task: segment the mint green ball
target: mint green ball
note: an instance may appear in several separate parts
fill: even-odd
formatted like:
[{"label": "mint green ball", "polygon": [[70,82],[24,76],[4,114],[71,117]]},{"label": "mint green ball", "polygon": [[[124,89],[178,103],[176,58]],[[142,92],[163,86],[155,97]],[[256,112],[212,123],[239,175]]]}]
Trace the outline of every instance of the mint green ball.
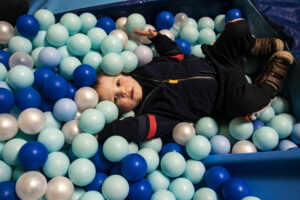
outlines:
[{"label": "mint green ball", "polygon": [[80,198],[80,200],[104,200],[104,198],[100,192],[96,191],[95,191],[91,190],[93,191],[88,191],[83,194]]},{"label": "mint green ball", "polygon": [[16,65],[18,66],[15,66],[11,69],[8,72],[7,77],[7,81],[10,86],[15,90],[19,90],[23,88],[29,87],[33,84],[34,80],[34,78],[33,71],[29,68],[25,66],[21,65]]},{"label": "mint green ball", "polygon": [[49,153],[52,152],[58,151],[63,147],[65,140],[63,132],[56,128],[50,127],[42,130],[39,134],[37,140],[38,141],[45,145],[46,148]]},{"label": "mint green ball", "polygon": [[71,200],[79,200],[84,193],[85,195],[85,190],[80,187],[74,187],[74,192]]},{"label": "mint green ball", "polygon": [[199,31],[199,35],[198,40],[199,44],[207,44],[209,45],[213,43],[216,39],[216,35],[214,31],[212,29],[208,28],[204,28]]},{"label": "mint green ball", "polygon": [[12,54],[16,52],[26,52],[24,53],[30,54],[32,50],[32,44],[30,40],[24,37],[20,36],[15,36],[11,38],[8,43],[8,50],[10,54]]},{"label": "mint green ball", "polygon": [[101,67],[102,57],[100,53],[93,51],[88,52],[83,58],[82,61],[83,64],[87,64],[91,66],[97,71],[99,71]]},{"label": "mint green ball", "polygon": [[2,140],[0,143],[0,159],[2,159],[2,151],[5,144],[4,140],[3,142]]},{"label": "mint green ball", "polygon": [[232,119],[229,124],[229,129],[230,135],[234,138],[238,140],[245,140],[251,137],[252,133],[253,133],[254,129],[252,122],[249,122],[242,119],[236,118]]},{"label": "mint green ball", "polygon": [[223,14],[219,14],[221,15],[217,15],[214,19],[215,26],[215,30],[220,33],[221,31],[222,33],[225,27],[225,15]]},{"label": "mint green ball", "polygon": [[213,30],[215,27],[215,25],[214,20],[213,20],[209,17],[201,17],[198,21],[197,26],[198,24],[198,30],[200,30],[204,28],[208,28]]},{"label": "mint green ball", "polygon": [[211,188],[205,187],[203,187],[199,189],[195,192],[193,199],[194,200],[206,199],[209,200],[217,200],[219,199],[217,193],[213,190]]},{"label": "mint green ball", "polygon": [[103,128],[105,124],[105,118],[102,112],[96,109],[85,109],[87,110],[83,111],[79,118],[79,125],[82,130],[86,133],[95,134],[101,131]]},{"label": "mint green ball", "polygon": [[68,50],[66,45],[62,46],[57,49],[59,52],[61,56],[61,58],[70,57],[68,56],[73,56],[69,50]]},{"label": "mint green ball", "polygon": [[108,53],[103,57],[101,65],[101,68],[106,74],[114,76],[115,75],[117,75],[121,73],[124,67],[124,64],[122,58],[119,54],[115,53]]},{"label": "mint green ball", "polygon": [[285,113],[289,111],[289,104],[287,100],[283,97],[278,96],[272,101],[271,105],[274,110],[276,115],[278,114]]},{"label": "mint green ball", "polygon": [[260,198],[252,196],[248,196],[246,197],[245,197],[241,200],[262,200]]},{"label": "mint green ball", "polygon": [[132,40],[129,39],[126,46],[125,46],[124,50],[127,51],[132,51],[132,52],[138,47],[138,43],[136,41]]},{"label": "mint green ball", "polygon": [[4,161],[8,164],[12,166],[15,166],[19,164],[18,157],[18,155],[19,151],[24,144],[27,143],[26,140],[19,138],[14,138],[6,142],[2,150],[2,157]]},{"label": "mint green ball", "polygon": [[87,35],[91,41],[92,49],[95,50],[99,50],[101,47],[101,43],[104,38],[108,36],[107,35],[106,33],[102,28],[94,27],[95,28],[91,28],[88,32]]},{"label": "mint green ball", "polygon": [[72,13],[65,13],[60,19],[60,24],[61,24],[66,27],[69,33],[69,35],[73,35],[79,32],[81,28],[81,21],[79,17],[76,14]]},{"label": "mint green ball", "polygon": [[105,157],[109,160],[113,162],[118,162],[122,160],[128,153],[129,147],[128,148],[128,143],[126,139],[120,136],[115,135],[110,137],[104,142],[103,147],[103,153]]},{"label": "mint green ball", "polygon": [[48,155],[48,158],[46,162],[43,166],[43,172],[47,177],[52,178],[59,176],[65,176],[67,173],[70,165],[70,161],[68,157],[65,153],[59,152],[53,152]]},{"label": "mint green ball", "polygon": [[120,54],[123,48],[123,45],[121,40],[116,36],[112,35],[109,35],[103,39],[101,43],[101,50],[103,54],[107,54],[113,52],[119,54]]},{"label": "mint green ball", "polygon": [[24,169],[23,168],[18,166],[18,167],[15,168],[12,175],[12,180],[16,182],[17,182],[17,181],[19,178],[21,176],[26,172],[28,171]]},{"label": "mint green ball", "polygon": [[77,56],[83,56],[88,53],[91,49],[91,42],[89,38],[84,34],[80,33],[78,33],[70,37],[69,41],[67,45],[68,50],[73,54]]},{"label": "mint green ball", "polygon": [[73,73],[76,68],[80,65],[81,65],[81,63],[79,59],[75,57],[66,57],[64,58],[63,58],[59,66],[59,69],[60,73],[64,78],[69,79],[73,79]]},{"label": "mint green ball", "polygon": [[63,25],[59,24],[54,24],[50,26],[49,27],[46,34],[46,38],[48,42],[52,45],[56,47],[59,47],[65,45],[69,37],[69,35],[68,31]]},{"label": "mint green ball", "polygon": [[121,57],[123,61],[124,65],[123,72],[125,73],[129,73],[135,70],[138,65],[138,59],[137,57],[133,52],[129,51],[124,51],[121,53]]},{"label": "mint green ball", "polygon": [[159,190],[155,192],[154,192],[151,198],[151,200],[176,200],[174,194],[171,192],[167,190]]},{"label": "mint green ball", "polygon": [[44,115],[46,119],[46,123],[44,129],[50,127],[60,129],[61,127],[61,121],[60,121],[57,119],[55,117],[51,111],[46,111],[48,112],[44,112]]},{"label": "mint green ball", "polygon": [[104,181],[102,185],[102,193],[106,200],[107,199],[112,199],[110,200],[116,199],[114,200],[120,199],[124,199],[128,196],[129,190],[129,184],[125,178],[119,175],[110,175],[112,176],[108,176]]},{"label": "mint green ball", "polygon": [[103,114],[105,118],[105,123],[110,123],[117,119],[118,119],[119,112],[117,107],[113,102],[109,101],[102,101],[98,103],[95,108],[103,113]]},{"label": "mint green ball", "polygon": [[162,147],[162,142],[161,138],[155,138],[153,139],[139,142],[139,146],[141,149],[144,148],[149,148],[154,150],[158,153],[161,151]]},{"label": "mint green ball", "polygon": [[137,152],[137,153],[143,157],[146,161],[147,165],[147,173],[150,173],[157,169],[157,168],[159,165],[159,156],[158,154],[154,149],[150,148],[143,148],[141,149]]},{"label": "mint green ball", "polygon": [[32,50],[34,51],[31,52],[31,56],[33,60],[34,64],[35,67],[39,68],[40,67],[38,59],[38,56],[40,52],[44,47],[38,47]]},{"label": "mint green ball", "polygon": [[12,176],[12,169],[8,164],[1,160],[0,161],[0,182],[6,181],[10,181]]},{"label": "mint green ball", "polygon": [[182,175],[186,167],[186,162],[184,158],[180,153],[174,152],[169,152],[165,154],[161,159],[160,167],[161,167],[163,173],[169,177],[174,177],[172,178]]},{"label": "mint green ball", "polygon": [[209,117],[202,117],[196,122],[195,127],[196,132],[198,135],[202,135],[209,139],[216,135],[218,132],[218,125],[216,121],[213,118]]},{"label": "mint green ball", "polygon": [[293,124],[292,120],[284,115],[278,114],[280,115],[276,115],[268,121],[267,125],[272,128],[275,129],[278,134],[279,138],[279,139],[283,139],[289,136],[292,132],[293,128]]},{"label": "mint green ball", "polygon": [[155,170],[147,175],[147,179],[150,183],[152,187],[153,192],[159,191],[160,190],[164,190],[168,189],[170,182],[169,178],[163,174],[160,170]]},{"label": "mint green ball", "polygon": [[173,193],[176,198],[177,199],[184,200],[188,200],[192,199],[195,191],[194,187],[192,183],[192,182],[185,178],[179,177],[181,178],[177,178],[171,182],[169,187],[169,191]]},{"label": "mint green ball", "polygon": [[97,139],[93,135],[86,133],[81,133],[75,137],[72,143],[72,151],[76,157],[77,156],[79,158],[91,158],[97,152],[98,148],[98,143]]},{"label": "mint green ball", "polygon": [[183,27],[183,28],[180,33],[180,37],[183,39],[186,39],[191,45],[195,43],[198,39],[199,33],[196,27],[192,26],[187,26]]},{"label": "mint green ball", "polygon": [[53,14],[54,13],[52,13],[48,10],[44,9],[40,9],[38,10],[34,13],[34,17],[38,20],[40,26],[40,30],[44,30],[46,31],[50,25],[51,25],[55,24],[55,18]]},{"label": "mint green ball", "polygon": [[191,159],[186,161],[186,168],[182,176],[185,178],[186,178],[192,182],[194,184],[200,183],[202,180],[206,171],[205,167],[201,161],[196,161]]},{"label": "mint green ball", "polygon": [[79,17],[81,21],[81,31],[82,33],[86,33],[95,26],[97,22],[97,18],[91,13],[85,12],[87,13],[82,13]]},{"label": "mint green ball", "polygon": [[254,131],[252,139],[254,144],[259,150],[264,151],[270,151],[276,147],[279,141],[279,138],[277,133],[274,129],[270,127],[264,126],[265,127],[261,127]]},{"label": "mint green ball", "polygon": [[188,18],[188,22],[186,26],[192,26],[196,28],[198,27],[198,25],[196,21],[194,21],[196,20],[192,18]]},{"label": "mint green ball", "polygon": [[96,169],[94,165],[89,159],[84,158],[80,158],[75,160],[70,164],[70,166],[68,170],[68,175],[71,181],[78,186],[85,186],[91,183],[93,180],[96,174]]},{"label": "mint green ball", "polygon": [[198,45],[194,45],[191,50],[191,54],[201,58],[205,58],[205,56],[202,51],[201,46],[200,44],[196,44]]},{"label": "mint green ball", "polygon": [[39,31],[37,35],[32,39],[32,44],[34,48],[40,47],[44,47],[47,46],[47,42],[48,43],[46,39],[46,31],[42,30],[40,31]]},{"label": "mint green ball", "polygon": [[126,22],[126,26],[127,30],[132,34],[135,29],[144,30],[144,28],[146,25],[146,21],[144,17],[140,14],[136,13],[132,13],[134,14],[129,15]]},{"label": "mint green ball", "polygon": [[186,151],[189,156],[195,160],[201,160],[208,156],[211,150],[211,146],[209,140],[205,137],[201,135],[195,135],[188,140],[186,144]]},{"label": "mint green ball", "polygon": [[1,62],[0,65],[0,81],[4,81],[6,79],[7,73],[7,69]]},{"label": "mint green ball", "polygon": [[266,107],[266,109],[259,115],[258,119],[263,122],[266,123],[273,117],[275,116],[275,112],[273,108],[270,106]]}]

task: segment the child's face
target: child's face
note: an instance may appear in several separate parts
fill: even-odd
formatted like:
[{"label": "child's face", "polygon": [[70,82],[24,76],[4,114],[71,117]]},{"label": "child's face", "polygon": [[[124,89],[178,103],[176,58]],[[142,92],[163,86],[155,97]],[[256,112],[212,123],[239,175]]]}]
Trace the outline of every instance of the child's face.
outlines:
[{"label": "child's face", "polygon": [[142,89],[138,82],[130,76],[125,76],[121,74],[120,74],[116,76],[109,76],[101,74],[99,80],[99,85],[96,89],[99,95],[102,99],[102,100],[106,100],[114,102],[117,106],[119,108],[120,112],[127,112],[133,109],[141,102],[142,98]]}]

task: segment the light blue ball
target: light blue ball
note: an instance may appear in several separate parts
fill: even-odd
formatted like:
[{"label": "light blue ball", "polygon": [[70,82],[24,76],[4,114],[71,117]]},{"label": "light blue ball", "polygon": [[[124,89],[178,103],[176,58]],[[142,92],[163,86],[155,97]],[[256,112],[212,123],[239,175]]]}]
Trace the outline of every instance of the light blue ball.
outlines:
[{"label": "light blue ball", "polygon": [[67,173],[70,165],[70,161],[66,154],[61,152],[53,152],[48,155],[48,158],[42,169],[43,169],[43,172],[47,177],[52,178],[59,176],[65,176]]},{"label": "light blue ball", "polygon": [[52,152],[58,151],[63,147],[65,140],[63,132],[56,128],[49,127],[42,130],[38,136],[38,141],[45,145],[46,148],[49,153]]},{"label": "light blue ball", "polygon": [[259,115],[258,119],[263,122],[266,123],[273,117],[275,116],[275,112],[273,108],[270,106],[269,106]]},{"label": "light blue ball", "polygon": [[6,181],[10,181],[12,176],[12,169],[8,164],[1,160],[0,161],[0,182]]},{"label": "light blue ball", "polygon": [[38,32],[36,36],[32,39],[32,44],[34,48],[47,46],[48,43],[46,39],[46,31],[42,30]]},{"label": "light blue ball", "polygon": [[40,27],[41,30],[45,30],[46,31],[50,25],[56,24],[55,23],[55,18],[53,14],[54,13],[52,13],[48,10],[44,9],[40,9],[38,10],[34,13],[34,17],[38,20]]},{"label": "light blue ball", "polygon": [[79,158],[90,158],[94,156],[98,149],[98,144],[97,140],[93,135],[86,133],[81,133],[75,137],[72,143],[72,151],[76,157],[77,156]]},{"label": "light blue ball", "polygon": [[198,30],[200,30],[204,28],[208,28],[213,30],[215,27],[215,25],[214,20],[213,20],[209,17],[201,17],[198,21],[197,26],[198,24]]},{"label": "light blue ball", "polygon": [[80,158],[75,160],[70,164],[70,166],[68,170],[68,175],[71,181],[78,186],[85,186],[89,184],[93,181],[94,178],[96,173],[96,169],[94,165],[89,159],[84,158]]},{"label": "light blue ball", "polygon": [[186,178],[192,182],[194,184],[200,183],[202,180],[206,171],[205,167],[201,161],[196,161],[191,159],[186,161],[186,168],[182,176],[185,178]]},{"label": "light blue ball", "polygon": [[147,175],[147,179],[150,183],[152,187],[153,192],[155,192],[161,190],[167,190],[169,186],[170,182],[169,178],[163,174],[160,170],[155,170]]},{"label": "light blue ball", "polygon": [[136,13],[132,13],[134,14],[129,15],[126,22],[126,26],[127,30],[132,34],[135,29],[144,30],[144,28],[146,25],[146,21],[144,17],[140,14]]},{"label": "light blue ball", "polygon": [[126,46],[125,46],[124,50],[129,51],[133,51],[138,47],[138,43],[136,41],[132,40],[129,39]]},{"label": "light blue ball", "polygon": [[253,196],[248,196],[246,197],[245,197],[241,200],[262,200],[260,198]]},{"label": "light blue ball", "polygon": [[7,78],[7,83],[15,90],[19,90],[24,88],[29,87],[33,84],[34,80],[34,76],[32,70],[26,66],[18,65],[8,71]]},{"label": "light blue ball", "polygon": [[185,200],[189,200],[192,199],[195,191],[192,182],[185,178],[176,178],[176,179],[172,181],[169,187],[169,191],[171,191],[177,199]]},{"label": "light blue ball", "polygon": [[102,57],[100,53],[93,51],[88,52],[85,56],[84,56],[82,60],[82,64],[87,64],[91,66],[97,71],[99,71],[101,68]]},{"label": "light blue ball", "polygon": [[176,200],[174,194],[171,192],[167,190],[159,190],[154,193],[153,194],[151,198],[151,200]]},{"label": "light blue ball", "polygon": [[202,135],[208,138],[209,139],[216,135],[218,132],[218,125],[216,121],[213,118],[209,117],[202,117],[196,122],[195,127],[197,135]]},{"label": "light blue ball", "polygon": [[56,49],[52,47],[44,47],[40,52],[38,56],[38,60],[39,64],[40,67],[44,67],[53,69],[59,65],[61,61],[61,56],[57,49]]},{"label": "light blue ball", "polygon": [[180,154],[176,152],[168,152],[162,157],[160,165],[163,173],[169,177],[177,177],[183,174],[184,171],[186,167],[186,162],[183,156]]},{"label": "light blue ball", "polygon": [[285,151],[295,147],[298,147],[295,143],[289,140],[284,139],[286,140],[281,140],[278,145],[278,150],[283,151]]},{"label": "light blue ball", "polygon": [[217,15],[214,19],[215,26],[215,30],[218,32],[223,32],[223,31],[225,27],[225,15],[223,14],[219,14],[221,15]]},{"label": "light blue ball", "polygon": [[72,13],[65,13],[60,19],[60,24],[61,24],[66,27],[69,33],[69,35],[73,35],[79,32],[81,28],[81,21],[79,17],[76,14]]},{"label": "light blue ball", "polygon": [[252,134],[254,129],[252,122],[248,122],[242,119],[236,118],[235,118],[230,121],[229,128],[230,135],[234,138],[238,140],[245,140],[251,137]]},{"label": "light blue ball", "polygon": [[101,51],[103,54],[107,54],[113,52],[119,54],[121,53],[123,46],[122,42],[117,36],[111,35],[109,35],[103,39],[101,43]]},{"label": "light blue ball", "polygon": [[212,154],[227,154],[229,153],[231,149],[231,145],[229,140],[224,136],[220,135],[216,135],[210,139],[211,149]]},{"label": "light blue ball", "polygon": [[66,122],[71,120],[75,118],[76,115],[78,110],[77,107],[76,103],[72,99],[66,98],[62,98],[55,102],[53,109],[53,113],[56,118],[61,121]]},{"label": "light blue ball", "polygon": [[69,35],[68,31],[63,25],[59,24],[52,24],[54,25],[50,25],[47,31],[46,36],[47,41],[52,45],[56,47],[59,47],[65,45],[69,37]]},{"label": "light blue ball", "polygon": [[186,151],[188,155],[192,158],[196,160],[201,160],[209,155],[209,154],[211,150],[211,146],[209,140],[205,137],[201,135],[197,135],[192,137],[187,141],[186,146]]},{"label": "light blue ball", "polygon": [[73,79],[73,73],[76,68],[80,65],[81,65],[81,63],[79,59],[75,57],[68,56],[68,57],[63,58],[59,66],[59,71],[62,76],[67,79]]},{"label": "light blue ball", "polygon": [[124,138],[120,136],[115,135],[110,137],[104,142],[103,147],[103,153],[105,157],[109,160],[113,162],[118,162],[122,160],[128,153],[128,149],[129,149],[127,140]]},{"label": "light blue ball", "polygon": [[281,113],[285,113],[289,111],[289,104],[286,98],[278,96],[272,101],[271,105],[274,110],[276,115]]},{"label": "light blue ball", "polygon": [[81,21],[81,32],[86,34],[88,31],[94,27],[95,27],[96,23],[97,23],[97,19],[92,13],[86,12],[84,13],[82,13],[79,17]]},{"label": "light blue ball", "polygon": [[32,50],[34,51],[31,52],[31,56],[33,60],[34,64],[35,67],[39,68],[40,67],[39,63],[38,58],[40,51],[45,47],[38,47]]},{"label": "light blue ball", "polygon": [[270,151],[277,146],[278,142],[279,142],[279,138],[277,133],[274,129],[270,127],[265,126],[259,128],[255,131],[254,131],[252,139],[254,144],[259,150],[264,151]]},{"label": "light blue ball", "polygon": [[200,200],[204,199],[211,200],[217,200],[219,199],[217,193],[213,190],[211,188],[205,187],[203,187],[199,189],[195,192],[193,199],[194,200]]},{"label": "light blue ball", "polygon": [[150,148],[154,150],[158,153],[161,151],[163,143],[162,145],[162,141],[161,138],[155,138],[153,139],[144,141],[140,142],[139,141],[139,146],[141,149],[144,148]]},{"label": "light blue ball", "polygon": [[124,67],[124,64],[122,58],[119,54],[115,53],[108,53],[103,57],[101,65],[101,68],[106,74],[114,76],[115,75],[117,75],[121,73]]},{"label": "light blue ball", "polygon": [[192,26],[186,26],[181,30],[180,35],[180,36],[182,39],[186,39],[191,45],[195,43],[198,39],[199,35],[199,33],[196,27]]},{"label": "light blue ball", "polygon": [[61,121],[60,121],[54,117],[53,113],[49,111],[45,112],[44,113],[44,114],[46,121],[44,129],[45,128],[51,127],[55,128],[60,129],[61,125]]},{"label": "light blue ball", "polygon": [[80,198],[80,200],[104,200],[104,198],[100,192],[96,191],[95,191],[91,190],[93,191],[88,191],[83,194]]},{"label": "light blue ball", "polygon": [[7,69],[1,62],[0,65],[0,81],[4,81],[6,79],[7,73]]},{"label": "light blue ball", "polygon": [[104,181],[102,185],[102,193],[105,199],[125,199],[127,196],[129,192],[129,185],[125,178],[119,175],[110,175],[112,176],[108,176]]},{"label": "light blue ball", "polygon": [[77,56],[83,56],[88,53],[91,49],[91,41],[86,35],[81,33],[78,33],[70,37],[70,39],[67,45],[68,50],[73,54]]},{"label": "light blue ball", "polygon": [[115,120],[119,118],[118,117],[119,114],[117,106],[112,102],[110,101],[102,101],[98,103],[95,108],[98,110],[100,110],[103,114],[105,118],[105,123],[110,123]]},{"label": "light blue ball", "polygon": [[92,49],[97,50],[99,50],[101,47],[101,43],[103,40],[103,39],[107,37],[107,35],[105,31],[101,28],[97,27],[93,27],[95,28],[90,29],[87,34],[87,35],[91,41],[92,47]]},{"label": "light blue ball", "polygon": [[133,52],[129,51],[124,51],[121,53],[121,57],[123,61],[124,65],[123,72],[125,73],[129,73],[135,70],[138,65],[138,59],[137,57]]},{"label": "light blue ball", "polygon": [[293,128],[293,124],[291,120],[284,115],[283,115],[280,114],[273,117],[268,121],[267,125],[274,129],[277,133],[279,137],[279,139],[282,139],[288,137],[291,133]]},{"label": "light blue ball", "polygon": [[6,142],[2,150],[2,157],[5,162],[11,166],[14,166],[19,165],[18,156],[19,151],[24,144],[27,143],[26,140],[19,138],[14,138]]},{"label": "light blue ball", "polygon": [[147,173],[150,173],[157,169],[158,165],[159,167],[159,162],[160,162],[158,153],[153,149],[151,148],[142,148],[144,149],[140,149],[137,153],[143,157],[146,161],[147,165]]},{"label": "light blue ball", "polygon": [[20,36],[15,36],[11,38],[8,43],[8,50],[10,54],[12,54],[16,52],[26,52],[24,53],[30,54],[32,50],[32,44],[30,40],[24,37]]},{"label": "light blue ball", "polygon": [[291,136],[291,138],[295,143],[300,144],[300,123],[296,123],[295,125],[294,123],[293,130]]},{"label": "light blue ball", "polygon": [[95,134],[101,131],[103,128],[105,124],[105,118],[102,112],[96,109],[85,109],[87,110],[83,111],[79,118],[79,125],[82,130],[87,133]]},{"label": "light blue ball", "polygon": [[202,51],[201,46],[200,44],[196,44],[198,45],[194,45],[191,50],[191,54],[201,58],[205,58],[205,56]]},{"label": "light blue ball", "polygon": [[211,44],[216,40],[216,36],[215,32],[211,29],[207,28],[204,28],[199,31],[199,35],[198,40],[199,44],[206,44],[210,45]]}]

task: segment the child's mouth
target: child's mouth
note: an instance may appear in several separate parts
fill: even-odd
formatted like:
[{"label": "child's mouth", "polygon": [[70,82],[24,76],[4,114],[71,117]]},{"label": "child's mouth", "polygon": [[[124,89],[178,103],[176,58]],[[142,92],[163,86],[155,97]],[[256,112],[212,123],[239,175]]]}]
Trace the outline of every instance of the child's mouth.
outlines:
[{"label": "child's mouth", "polygon": [[131,93],[131,99],[133,99],[134,93],[134,88],[132,88]]}]

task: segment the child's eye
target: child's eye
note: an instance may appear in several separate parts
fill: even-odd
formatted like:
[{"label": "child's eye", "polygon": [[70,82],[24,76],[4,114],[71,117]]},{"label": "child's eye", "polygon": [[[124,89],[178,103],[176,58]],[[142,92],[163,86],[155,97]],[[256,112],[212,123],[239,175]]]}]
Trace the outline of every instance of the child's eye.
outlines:
[{"label": "child's eye", "polygon": [[114,103],[117,103],[118,97],[116,95],[114,98]]},{"label": "child's eye", "polygon": [[120,84],[120,80],[117,80],[116,84],[119,88]]}]

